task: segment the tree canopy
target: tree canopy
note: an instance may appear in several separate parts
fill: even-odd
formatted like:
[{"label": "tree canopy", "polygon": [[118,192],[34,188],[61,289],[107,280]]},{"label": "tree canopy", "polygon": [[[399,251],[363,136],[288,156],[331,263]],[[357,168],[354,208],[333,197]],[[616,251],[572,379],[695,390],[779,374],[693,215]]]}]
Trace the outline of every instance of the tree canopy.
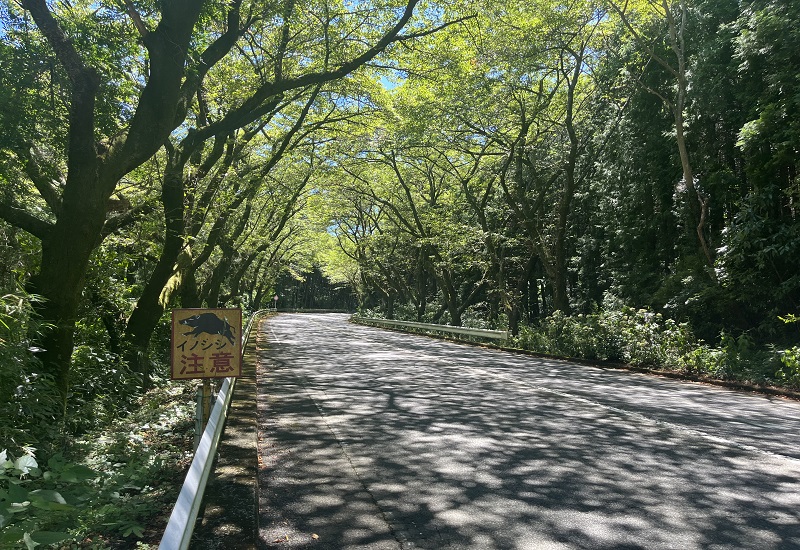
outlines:
[{"label": "tree canopy", "polygon": [[[800,303],[800,185],[797,178],[800,144],[797,38],[800,8],[790,2],[674,0],[550,2],[397,0],[358,2],[343,0],[114,2],[3,0],[0,7],[0,278],[4,303],[2,398],[20,411],[37,390],[49,395],[43,416],[62,420],[76,417],[66,396],[82,392],[88,404],[98,391],[86,377],[107,363],[124,388],[142,390],[163,375],[165,312],[174,307],[265,307],[276,294],[286,306],[355,309],[372,315],[510,329],[514,335],[547,324],[553,315],[599,315],[624,307],[647,310],[687,326],[708,345],[745,338],[764,348],[794,346]],[[45,438],[43,431],[8,431],[6,448]]]},{"label": "tree canopy", "polygon": [[800,4],[779,0],[579,0],[575,2],[440,0],[248,0],[92,1],[0,0],[0,446],[3,472],[39,448],[61,469],[64,443],[130,413],[137,395],[165,383],[169,311],[177,307],[241,307],[250,312],[270,305],[355,311],[372,316],[510,330],[512,344],[549,353],[615,360],[771,384],[800,386],[800,270],[800,80]]}]

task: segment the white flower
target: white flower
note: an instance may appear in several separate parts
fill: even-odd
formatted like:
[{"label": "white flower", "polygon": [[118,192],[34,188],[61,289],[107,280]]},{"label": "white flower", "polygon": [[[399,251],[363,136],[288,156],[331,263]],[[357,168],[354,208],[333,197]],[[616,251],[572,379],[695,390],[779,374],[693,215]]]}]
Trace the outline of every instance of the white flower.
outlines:
[{"label": "white flower", "polygon": [[38,468],[38,464],[34,457],[30,455],[24,455],[17,459],[15,464],[15,468],[21,472],[21,476],[27,475],[32,468]]}]

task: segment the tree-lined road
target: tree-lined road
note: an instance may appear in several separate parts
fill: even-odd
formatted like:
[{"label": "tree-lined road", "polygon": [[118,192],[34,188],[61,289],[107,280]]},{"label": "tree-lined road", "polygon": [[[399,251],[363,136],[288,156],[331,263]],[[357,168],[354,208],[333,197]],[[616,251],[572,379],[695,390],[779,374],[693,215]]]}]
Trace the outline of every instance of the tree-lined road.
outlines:
[{"label": "tree-lined road", "polygon": [[627,372],[574,365],[349,324],[342,315],[280,315],[262,325],[260,374],[261,536],[264,543],[281,547],[481,549],[502,548],[800,548],[800,403]]}]

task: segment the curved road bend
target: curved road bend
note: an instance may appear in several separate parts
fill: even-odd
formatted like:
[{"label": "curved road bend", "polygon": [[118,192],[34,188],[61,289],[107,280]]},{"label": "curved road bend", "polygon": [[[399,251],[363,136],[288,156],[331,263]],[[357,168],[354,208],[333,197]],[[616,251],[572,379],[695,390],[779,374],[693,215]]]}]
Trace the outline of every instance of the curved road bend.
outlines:
[{"label": "curved road bend", "polygon": [[259,370],[261,544],[265,547],[345,549],[421,548],[436,549],[685,549],[800,549],[800,402],[643,375],[534,358],[348,324],[344,315],[280,315],[264,323],[260,331],[261,363]]}]

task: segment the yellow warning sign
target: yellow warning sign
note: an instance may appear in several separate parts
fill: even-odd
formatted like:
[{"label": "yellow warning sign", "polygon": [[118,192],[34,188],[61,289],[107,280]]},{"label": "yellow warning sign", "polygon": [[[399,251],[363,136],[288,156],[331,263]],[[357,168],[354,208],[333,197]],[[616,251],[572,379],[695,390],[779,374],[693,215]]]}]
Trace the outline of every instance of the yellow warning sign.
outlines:
[{"label": "yellow warning sign", "polygon": [[233,377],[241,376],[241,334],[242,314],[239,308],[224,308],[222,309],[177,309],[172,311],[171,379],[183,379]]}]

